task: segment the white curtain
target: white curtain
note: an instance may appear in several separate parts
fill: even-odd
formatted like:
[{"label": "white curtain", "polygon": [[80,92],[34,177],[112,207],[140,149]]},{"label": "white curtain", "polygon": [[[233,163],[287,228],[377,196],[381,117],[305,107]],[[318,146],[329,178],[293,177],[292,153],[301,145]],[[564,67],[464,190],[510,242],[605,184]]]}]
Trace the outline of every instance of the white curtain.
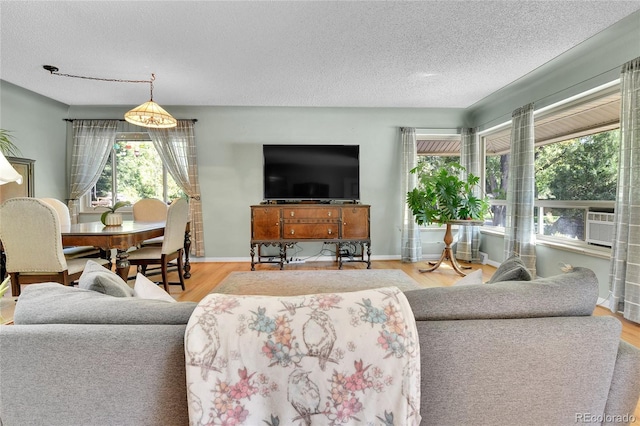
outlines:
[{"label": "white curtain", "polygon": [[[470,128],[463,128],[461,132],[461,146],[460,163],[466,170],[465,175],[460,178],[466,179],[468,173],[478,176],[481,176],[480,163],[481,156],[479,138],[475,130]],[[460,226],[458,232],[458,242],[456,248],[456,258],[465,261],[478,263],[480,260],[479,250],[480,242],[480,226]],[[481,189],[478,185],[474,190],[474,196],[481,197]]]},{"label": "white curtain", "polygon": [[422,258],[422,251],[420,230],[406,201],[407,193],[415,188],[417,184],[417,176],[409,171],[417,166],[418,159],[417,152],[415,128],[401,128],[401,141],[403,158],[401,182],[401,191],[403,211],[403,220],[401,234],[401,256],[402,262],[419,262]]},{"label": "white curtain", "polygon": [[507,208],[505,228],[504,251],[505,259],[515,254],[521,258],[525,265],[534,277],[536,276],[536,265],[534,219],[535,179],[534,156],[534,121],[533,117],[534,105],[531,103],[515,110],[512,115],[512,123],[510,149],[509,179],[507,191]]},{"label": "white curtain", "polygon": [[148,129],[149,134],[164,164],[172,177],[189,198],[191,239],[191,254],[200,257],[204,256],[204,238],[202,214],[202,207],[198,176],[196,145],[193,120],[178,120],[177,127],[169,129]]},{"label": "white curtain", "polygon": [[615,209],[615,222],[609,279],[610,295],[610,308],[612,312],[622,312],[624,318],[640,324],[640,57],[623,65],[621,75],[621,102],[619,168]]},{"label": "white curtain", "polygon": [[71,218],[71,223],[77,223],[79,212],[79,199],[95,185],[109,157],[110,152],[115,141],[116,131],[118,124],[118,120],[73,120],[73,141],[70,176],[69,207]]}]

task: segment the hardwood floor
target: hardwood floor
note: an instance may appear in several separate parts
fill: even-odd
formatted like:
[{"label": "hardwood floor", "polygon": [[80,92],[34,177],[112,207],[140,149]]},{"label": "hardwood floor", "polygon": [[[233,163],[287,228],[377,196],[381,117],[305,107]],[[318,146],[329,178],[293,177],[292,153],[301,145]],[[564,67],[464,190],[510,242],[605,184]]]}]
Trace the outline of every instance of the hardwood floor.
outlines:
[{"label": "hardwood floor", "polygon": [[[204,297],[230,273],[236,271],[250,271],[250,262],[227,262],[223,263],[192,263],[192,277],[185,281],[187,287],[183,293],[178,286],[172,286],[171,293],[178,301],[199,301]],[[372,269],[401,269],[424,287],[450,286],[461,277],[448,265],[443,265],[435,271],[423,274],[418,272],[418,265],[403,263],[396,260],[390,261],[372,261]],[[620,315],[611,313],[608,309],[598,306],[593,313],[598,316],[607,315],[617,317],[622,323],[622,331],[621,338],[640,349],[640,324],[634,323],[625,319]],[[301,270],[336,269],[335,262],[308,262],[304,264],[288,265],[286,270]],[[493,274],[496,268],[488,265],[473,265],[473,270],[480,268],[483,270],[483,281],[487,281]],[[256,270],[277,270],[279,266],[270,264],[256,265]],[[345,264],[344,269],[364,269],[367,265],[359,263]],[[640,419],[640,401],[635,411],[636,419]],[[175,272],[170,274],[170,281],[176,281]]]}]

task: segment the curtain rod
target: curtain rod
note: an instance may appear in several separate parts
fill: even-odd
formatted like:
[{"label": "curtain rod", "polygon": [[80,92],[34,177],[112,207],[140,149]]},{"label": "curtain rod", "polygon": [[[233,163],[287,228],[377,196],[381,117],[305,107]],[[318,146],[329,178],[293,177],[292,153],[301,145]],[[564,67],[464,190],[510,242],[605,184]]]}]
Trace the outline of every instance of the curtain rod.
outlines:
[{"label": "curtain rod", "polygon": [[[122,121],[126,121],[123,119],[115,119],[95,118],[63,118],[63,121],[72,122],[76,120],[105,120]],[[198,119],[186,119],[184,120],[189,120],[193,122],[194,123],[198,122]]]}]

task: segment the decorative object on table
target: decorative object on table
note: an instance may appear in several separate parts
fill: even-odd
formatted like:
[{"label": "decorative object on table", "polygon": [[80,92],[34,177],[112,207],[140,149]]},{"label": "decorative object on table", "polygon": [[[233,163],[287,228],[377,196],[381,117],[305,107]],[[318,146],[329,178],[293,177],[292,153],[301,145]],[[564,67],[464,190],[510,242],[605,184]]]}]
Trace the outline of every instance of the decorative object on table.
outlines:
[{"label": "decorative object on table", "polygon": [[159,105],[153,101],[153,83],[155,79],[155,74],[151,74],[151,80],[136,80],[114,79],[84,76],[60,73],[58,67],[50,65],[43,65],[43,68],[51,74],[59,76],[120,83],[148,83],[150,86],[150,100],[135,108],[125,113],[124,117],[127,122],[143,127],[154,128],[172,128],[177,126],[177,120]]},{"label": "decorative object on table", "polygon": [[456,162],[430,173],[420,173],[420,167],[412,168],[411,173],[419,174],[418,186],[407,193],[407,202],[418,224],[423,225],[431,224],[446,225],[445,238],[444,236],[445,247],[439,260],[429,268],[419,270],[422,272],[429,272],[438,268],[444,259],[448,259],[455,271],[461,275],[465,275],[452,252],[451,245],[453,238],[451,231],[451,225],[482,225],[484,217],[489,211],[488,199],[477,197],[473,190],[479,183],[479,177],[468,172],[466,179],[460,178],[467,170]]},{"label": "decorative object on table", "polygon": [[118,201],[114,205],[110,207],[105,207],[108,209],[101,216],[100,221],[106,226],[118,226],[122,225],[122,215],[116,212],[116,210],[122,207],[131,205],[131,203],[127,201]]},{"label": "decorative object on table", "polygon": [[411,173],[418,174],[418,186],[407,193],[407,202],[412,211],[417,223],[423,225],[435,223],[441,225],[456,220],[483,220],[489,209],[488,198],[481,198],[474,195],[473,188],[479,184],[479,177],[469,173],[464,181],[460,176],[467,170],[456,162],[439,169],[432,173],[420,173],[420,167],[412,168]]}]

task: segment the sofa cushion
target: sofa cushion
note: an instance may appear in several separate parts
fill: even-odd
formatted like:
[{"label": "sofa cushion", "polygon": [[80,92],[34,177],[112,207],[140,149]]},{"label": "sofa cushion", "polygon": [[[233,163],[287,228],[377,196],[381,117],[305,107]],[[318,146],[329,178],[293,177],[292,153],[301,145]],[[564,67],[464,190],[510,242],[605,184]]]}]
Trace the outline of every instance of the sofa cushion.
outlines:
[{"label": "sofa cushion", "polygon": [[501,264],[491,278],[487,282],[488,284],[505,281],[529,281],[533,279],[531,274],[519,256],[513,255],[501,263]]},{"label": "sofa cushion", "polygon": [[96,262],[89,260],[86,264],[85,268],[78,281],[78,286],[83,289],[90,290],[109,295],[119,297],[132,297],[134,294],[133,290],[120,276]]},{"label": "sofa cushion", "polygon": [[17,302],[14,314],[14,320],[15,324],[165,324],[186,324],[197,303],[193,302],[170,303],[165,301],[141,299],[134,297],[115,297],[93,291],[61,285],[56,283],[44,283],[25,286]]},{"label": "sofa cushion", "polygon": [[413,310],[416,320],[486,319],[523,318],[563,316],[587,316],[592,314],[598,300],[598,279],[590,269],[576,267],[570,272],[546,278],[540,278],[530,281],[506,281],[488,285],[437,287],[406,291],[405,294]]},{"label": "sofa cushion", "polygon": [[175,303],[176,301],[171,295],[161,288],[155,283],[150,280],[141,273],[137,273],[135,282],[134,287],[135,296],[139,298],[145,299],[160,300]]}]

